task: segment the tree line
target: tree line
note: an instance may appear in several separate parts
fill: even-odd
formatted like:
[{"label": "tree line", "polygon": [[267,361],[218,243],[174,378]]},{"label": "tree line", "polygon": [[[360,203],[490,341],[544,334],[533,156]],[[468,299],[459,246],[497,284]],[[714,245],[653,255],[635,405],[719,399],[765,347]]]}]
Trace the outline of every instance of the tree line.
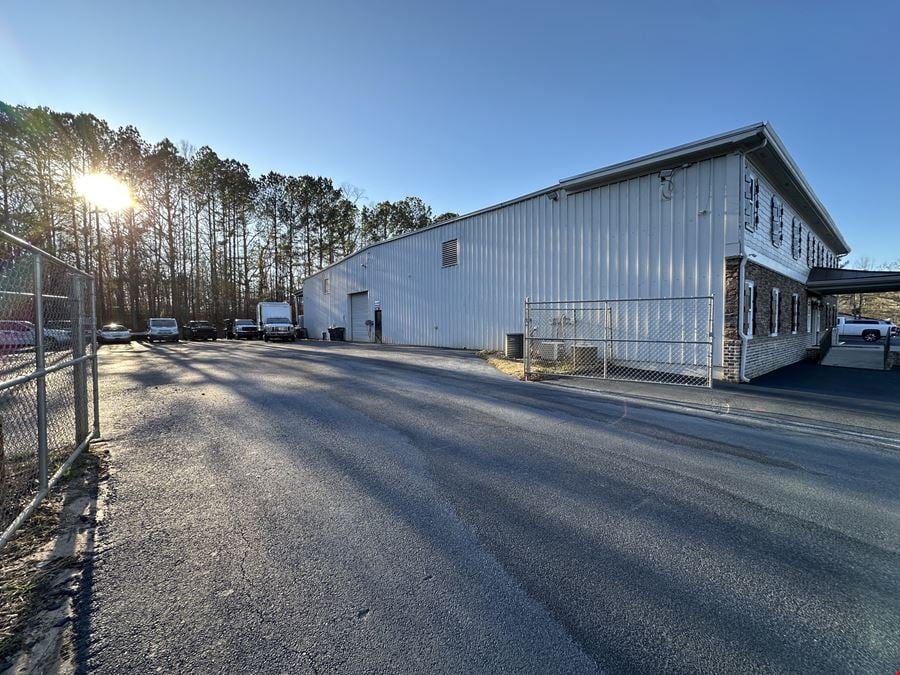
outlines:
[{"label": "tree line", "polygon": [[[840,312],[849,315],[883,319],[891,319],[896,324],[900,325],[900,292],[886,292],[882,293],[858,293],[842,295],[838,300],[838,307]],[[851,266],[848,262],[845,266],[849,266],[854,269],[873,271],[895,271],[900,270],[900,260],[890,263],[877,263],[870,258],[864,256],[855,260]]]},{"label": "tree line", "polygon": [[[322,176],[288,176],[274,172],[254,177],[245,163],[218,155],[212,148],[173,143],[167,138],[151,145],[133,125],[114,129],[93,114],[59,113],[44,107],[13,106],[0,102],[0,227],[95,275],[99,319],[121,321],[136,327],[148,316],[174,316],[181,320],[207,318],[217,322],[229,316],[252,316],[255,303],[263,299],[287,300],[308,275],[355,251],[359,247],[456,217],[452,212],[434,217],[431,207],[417,197],[366,204],[363,190]],[[105,212],[80,195],[75,187],[78,176],[105,172],[123,181],[132,191],[134,205],[118,212]]]}]

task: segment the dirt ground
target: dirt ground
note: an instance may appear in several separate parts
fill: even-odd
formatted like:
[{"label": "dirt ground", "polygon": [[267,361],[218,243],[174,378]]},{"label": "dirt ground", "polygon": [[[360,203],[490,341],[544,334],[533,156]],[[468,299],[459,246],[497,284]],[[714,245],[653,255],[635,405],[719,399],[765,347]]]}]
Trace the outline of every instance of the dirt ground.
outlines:
[{"label": "dirt ground", "polygon": [[74,672],[72,637],[76,600],[86,560],[92,553],[95,528],[101,516],[98,504],[108,473],[107,454],[100,444],[83,453],[68,473],[4,549],[0,551],[0,673]]}]

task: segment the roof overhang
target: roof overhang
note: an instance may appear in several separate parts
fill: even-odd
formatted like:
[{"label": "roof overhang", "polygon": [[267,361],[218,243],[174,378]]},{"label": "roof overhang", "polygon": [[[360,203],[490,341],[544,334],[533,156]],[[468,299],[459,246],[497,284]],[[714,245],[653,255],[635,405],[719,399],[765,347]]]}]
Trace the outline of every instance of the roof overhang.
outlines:
[{"label": "roof overhang", "polygon": [[628,176],[643,175],[664,169],[673,168],[702,159],[738,152],[746,152],[774,183],[781,194],[803,212],[808,224],[816,231],[835,253],[842,255],[849,253],[849,247],[828,212],[816,196],[777,135],[768,123],[758,123],[749,126],[596,170],[560,180],[559,185],[568,192],[576,192],[617,181]]},{"label": "roof overhang", "polygon": [[876,271],[823,268],[816,267],[811,270],[807,282],[807,289],[823,295],[834,295],[858,293],[876,293],[900,291],[900,271]]},{"label": "roof overhang", "polygon": [[624,177],[651,173],[657,170],[691,162],[698,159],[725,154],[732,150],[744,149],[760,143],[765,124],[760,123],[661,151],[560,180],[560,185],[569,193],[616,181]]}]

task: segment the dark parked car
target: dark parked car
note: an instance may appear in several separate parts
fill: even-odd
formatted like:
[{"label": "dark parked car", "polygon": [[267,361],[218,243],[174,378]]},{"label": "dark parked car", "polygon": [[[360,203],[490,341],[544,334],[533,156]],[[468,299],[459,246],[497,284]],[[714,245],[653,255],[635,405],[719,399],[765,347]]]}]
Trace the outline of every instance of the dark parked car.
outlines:
[{"label": "dark parked car", "polygon": [[259,331],[255,321],[248,319],[229,319],[225,321],[225,335],[226,339],[257,339],[259,336]]},{"label": "dark parked car", "polygon": [[188,340],[206,340],[210,339],[217,340],[217,332],[214,326],[208,321],[189,321],[184,328],[184,338]]}]

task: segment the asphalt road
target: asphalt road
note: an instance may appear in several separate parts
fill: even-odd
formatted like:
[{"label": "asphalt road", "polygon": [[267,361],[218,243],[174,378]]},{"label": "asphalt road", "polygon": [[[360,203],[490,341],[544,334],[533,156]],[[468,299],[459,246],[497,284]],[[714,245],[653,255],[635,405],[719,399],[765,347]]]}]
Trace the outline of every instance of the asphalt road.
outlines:
[{"label": "asphalt road", "polygon": [[557,386],[512,381],[466,353],[317,344],[219,343],[119,346],[101,350],[104,432],[112,458],[109,504],[98,537],[98,552],[86,573],[77,638],[80,663],[96,672],[650,672],[895,672],[900,665],[900,453],[794,431],[648,409]]}]

